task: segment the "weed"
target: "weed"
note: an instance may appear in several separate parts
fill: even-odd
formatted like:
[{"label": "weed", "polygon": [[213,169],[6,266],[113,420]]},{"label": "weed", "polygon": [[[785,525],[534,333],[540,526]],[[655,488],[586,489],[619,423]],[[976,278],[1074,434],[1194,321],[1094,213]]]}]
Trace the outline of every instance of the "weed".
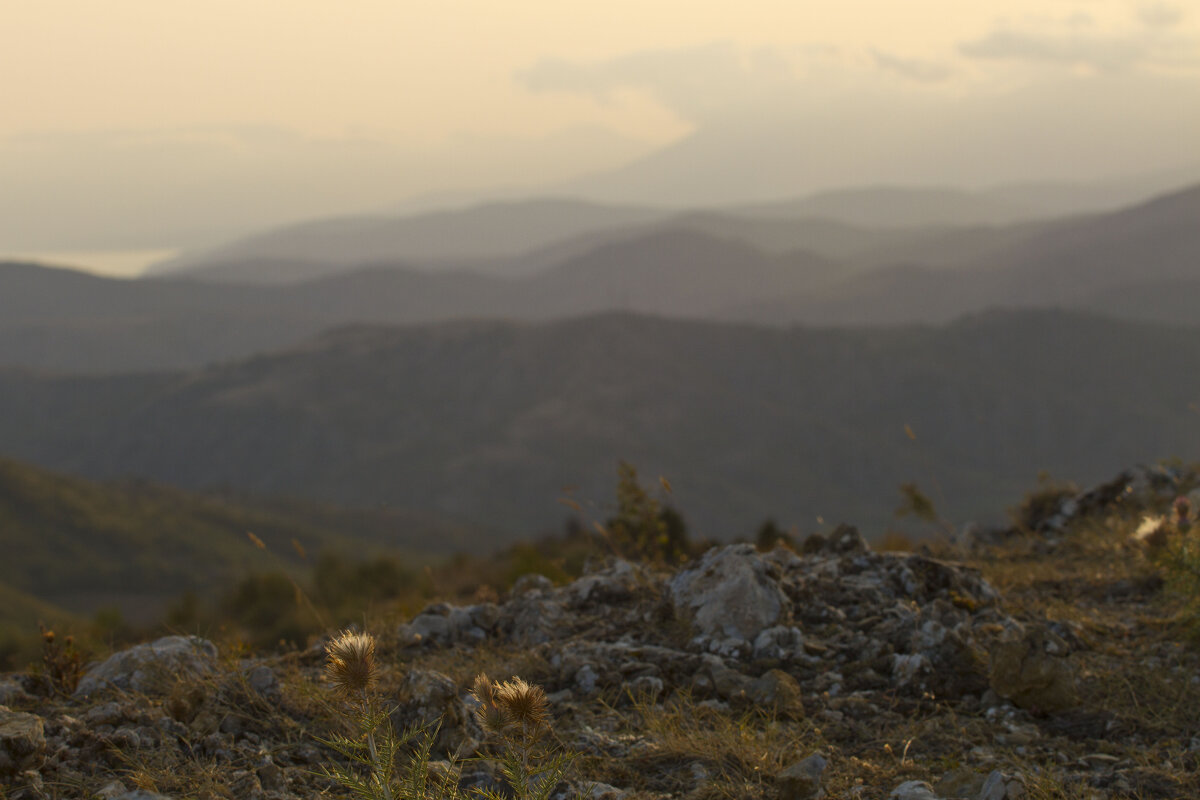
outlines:
[{"label": "weed", "polygon": [[42,655],[40,664],[36,665],[35,670],[49,685],[54,692],[64,695],[71,695],[75,690],[82,675],[82,654],[76,646],[73,636],[67,635],[60,645],[54,631],[45,628],[44,624],[38,623],[42,641]]}]

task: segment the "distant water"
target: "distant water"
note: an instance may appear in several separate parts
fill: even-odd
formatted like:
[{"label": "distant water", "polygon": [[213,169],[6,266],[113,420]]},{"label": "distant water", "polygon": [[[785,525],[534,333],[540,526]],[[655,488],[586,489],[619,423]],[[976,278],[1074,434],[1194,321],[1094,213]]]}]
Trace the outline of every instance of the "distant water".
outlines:
[{"label": "distant water", "polygon": [[9,260],[31,261],[51,266],[67,267],[103,276],[128,278],[141,276],[150,264],[179,255],[177,249],[156,249],[154,250],[117,250],[30,252],[0,255],[0,261]]}]

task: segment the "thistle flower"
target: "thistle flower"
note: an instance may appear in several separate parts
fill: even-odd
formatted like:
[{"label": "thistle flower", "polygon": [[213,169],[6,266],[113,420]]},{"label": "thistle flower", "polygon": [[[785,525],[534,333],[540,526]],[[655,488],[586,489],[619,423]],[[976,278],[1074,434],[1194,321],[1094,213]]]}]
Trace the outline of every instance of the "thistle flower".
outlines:
[{"label": "thistle flower", "polygon": [[327,662],[325,672],[333,684],[334,690],[346,697],[359,696],[373,686],[377,679],[374,660],[376,641],[370,634],[353,632],[348,630],[342,632],[326,645]]},{"label": "thistle flower", "polygon": [[493,682],[483,673],[475,679],[471,694],[481,705],[476,711],[477,719],[485,730],[494,733],[503,733],[509,729],[519,727],[527,732],[547,726],[549,718],[548,704],[543,688],[531,685],[519,678],[503,683]]},{"label": "thistle flower", "polygon": [[475,680],[470,694],[480,705],[475,711],[478,722],[487,732],[498,733],[504,730],[509,724],[507,717],[498,705],[496,694],[496,686],[485,673],[480,673]]},{"label": "thistle flower", "polygon": [[512,723],[527,728],[536,728],[544,726],[548,721],[548,703],[543,689],[539,686],[529,684],[519,678],[515,678],[494,688],[497,703]]}]

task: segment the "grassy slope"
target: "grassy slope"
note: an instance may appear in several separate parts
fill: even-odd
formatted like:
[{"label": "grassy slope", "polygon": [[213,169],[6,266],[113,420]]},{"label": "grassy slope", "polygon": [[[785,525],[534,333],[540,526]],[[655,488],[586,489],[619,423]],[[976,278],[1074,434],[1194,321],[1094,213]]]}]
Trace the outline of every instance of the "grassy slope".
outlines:
[{"label": "grassy slope", "polygon": [[[464,530],[454,525],[412,515],[358,512],[354,513],[281,501],[255,504],[138,482],[100,484],[77,478],[69,478],[15,462],[0,459],[0,550],[8,556],[0,562],[0,582],[15,591],[87,612],[113,603],[136,616],[140,605],[154,606],[189,589],[207,594],[249,573],[278,568],[300,570],[303,561],[292,540],[313,555],[325,549],[364,554],[424,542],[450,547]],[[266,551],[256,548],[247,535],[249,531],[266,543]]]}]

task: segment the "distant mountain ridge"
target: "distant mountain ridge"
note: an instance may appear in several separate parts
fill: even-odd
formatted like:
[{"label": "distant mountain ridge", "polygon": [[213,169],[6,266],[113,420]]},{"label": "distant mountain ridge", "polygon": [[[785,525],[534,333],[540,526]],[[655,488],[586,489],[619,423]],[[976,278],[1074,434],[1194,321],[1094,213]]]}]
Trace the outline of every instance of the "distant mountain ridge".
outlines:
[{"label": "distant mountain ridge", "polygon": [[586,513],[603,518],[618,459],[630,460],[648,475],[666,474],[675,486],[675,500],[702,533],[723,537],[749,533],[769,513],[786,525],[854,518],[878,533],[889,522],[902,481],[940,487],[934,501],[956,522],[990,511],[1024,489],[1038,470],[1089,482],[1129,465],[1173,455],[1192,459],[1200,448],[1200,429],[1189,406],[1200,394],[1200,373],[1178,366],[1200,362],[1200,341],[1191,330],[1141,325],[1061,312],[993,312],[942,326],[868,330],[780,329],[612,314],[541,324],[465,322],[398,328],[356,327],[333,332],[292,350],[190,372],[120,377],[48,377],[20,371],[0,372],[0,452],[57,469],[94,477],[137,475],[187,487],[229,485],[356,506],[389,505],[448,515],[516,537],[558,527],[567,513],[557,501],[565,483],[580,486],[576,497],[601,504]]},{"label": "distant mountain ridge", "polygon": [[[1200,304],[1183,300],[1200,294],[1200,186],[1115,212],[1004,228],[925,229],[874,233],[838,224],[696,215],[584,235],[533,254],[538,271],[524,275],[486,275],[463,268],[430,270],[389,263],[284,285],[247,285],[182,278],[110,280],[25,264],[0,264],[0,365],[93,372],[188,368],[288,347],[330,328],[354,323],[405,324],[471,319],[550,320],[608,311],[628,311],[672,317],[774,324],[868,325],[942,323],[990,308],[1059,307],[1098,311],[1121,318],[1186,325],[1200,324]],[[798,247],[803,241],[815,241],[824,251]]]}]

